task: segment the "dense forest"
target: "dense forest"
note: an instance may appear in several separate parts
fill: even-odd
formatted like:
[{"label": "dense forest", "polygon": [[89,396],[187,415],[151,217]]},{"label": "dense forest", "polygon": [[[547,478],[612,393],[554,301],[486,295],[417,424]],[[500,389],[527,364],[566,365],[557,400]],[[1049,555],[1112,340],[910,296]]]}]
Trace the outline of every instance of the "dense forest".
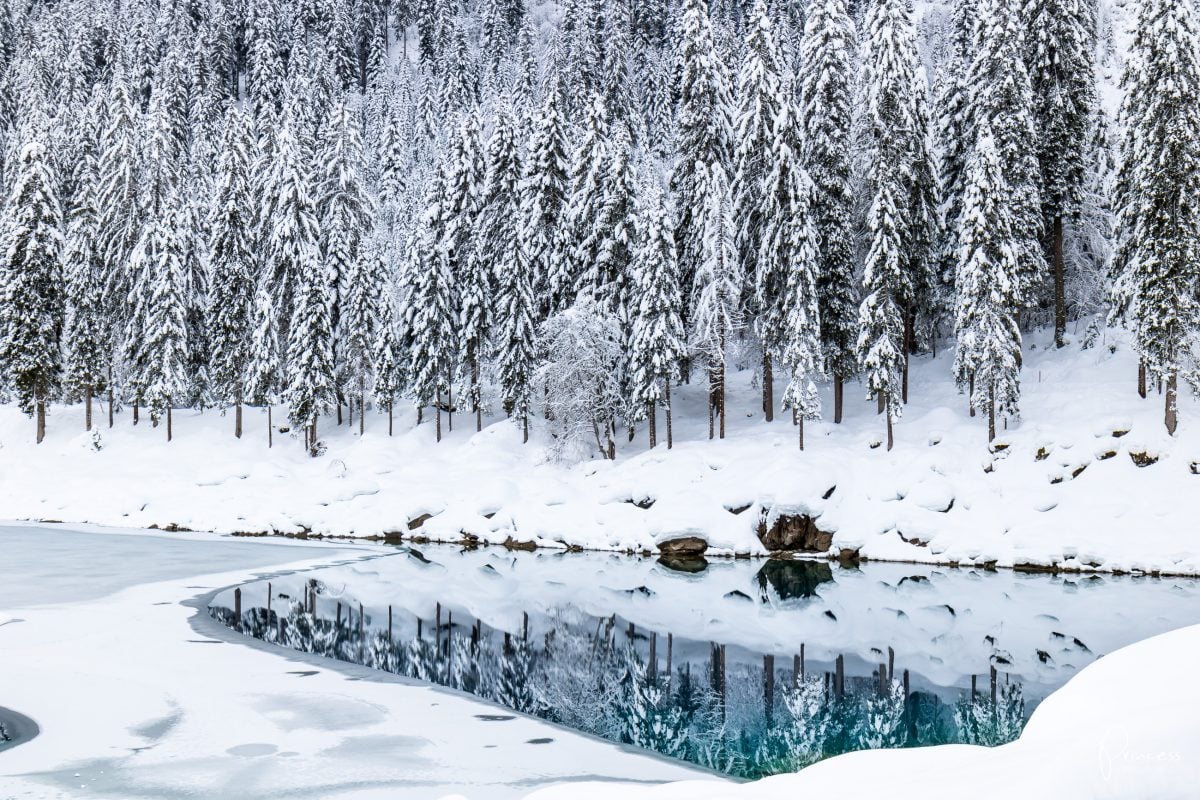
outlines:
[{"label": "dense forest", "polygon": [[1192,378],[1189,344],[1200,327],[1200,52],[1193,0],[1142,0],[1124,64],[1121,113],[1110,121],[1098,83],[1098,58],[1114,44],[1097,0],[968,0],[914,8],[911,0],[261,0],[0,0],[0,178],[5,188],[0,269],[0,391],[35,417],[41,442],[49,402],[82,403],[89,430],[95,401],[161,422],[170,438],[172,408],[228,407],[241,437],[243,406],[282,407],[313,453],[321,452],[317,420],[346,408],[349,420],[412,401],[441,437],[444,415],[459,412],[481,427],[485,411],[503,410],[528,433],[530,416],[544,416],[612,458],[619,427],[646,425],[652,446],[665,410],[669,446],[671,384],[694,379],[709,382],[710,437],[725,435],[725,374],[733,354],[760,369],[764,415],[783,409],[799,427],[822,414],[817,385],[833,383],[832,419],[841,421],[845,384],[859,380],[877,404],[889,438],[907,400],[909,356],[953,347],[953,375],[990,429],[1019,410],[1022,330],[1051,325],[1062,347],[1072,318],[1124,323],[1142,358],[1141,391],[1149,379],[1166,384],[1165,426],[1175,431],[1178,377]]}]

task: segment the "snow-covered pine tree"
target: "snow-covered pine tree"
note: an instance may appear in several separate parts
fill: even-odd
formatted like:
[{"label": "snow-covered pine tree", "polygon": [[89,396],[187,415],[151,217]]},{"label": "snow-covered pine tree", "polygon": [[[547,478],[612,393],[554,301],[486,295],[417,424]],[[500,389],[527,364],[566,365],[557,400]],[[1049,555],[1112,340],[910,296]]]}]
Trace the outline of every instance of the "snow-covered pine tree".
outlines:
[{"label": "snow-covered pine tree", "polygon": [[614,316],[624,331],[628,331],[628,304],[629,278],[628,271],[635,240],[633,208],[633,199],[636,193],[631,134],[627,126],[620,122],[612,138],[607,168],[602,181],[601,205],[592,230],[595,258],[582,275],[578,293],[591,292],[601,307]]},{"label": "snow-covered pine tree", "polygon": [[821,325],[821,339],[826,369],[832,377],[834,392],[834,423],[842,422],[844,380],[858,372],[855,344],[858,324],[855,281],[851,147],[852,98],[855,31],[846,0],[818,0],[809,5],[801,42],[801,67],[797,76],[804,165],[814,185],[813,207],[819,239],[819,265],[817,271]]},{"label": "snow-covered pine tree", "polygon": [[[324,178],[320,190],[317,215],[321,221],[321,255],[327,275],[334,289],[330,311],[335,331],[335,362],[339,385],[349,394],[354,391],[358,395],[361,429],[370,346],[374,339],[374,318],[376,314],[372,307],[380,280],[378,263],[364,258],[362,242],[369,232],[374,219],[374,205],[363,178],[363,151],[357,112],[343,100],[335,103],[326,126],[323,147]],[[354,316],[348,317],[346,307],[353,299],[358,303]],[[353,404],[348,419],[353,420]],[[365,326],[365,330],[356,330],[356,326]]]},{"label": "snow-covered pine tree", "polygon": [[815,380],[821,367],[820,320],[817,279],[820,262],[820,243],[812,201],[816,190],[803,167],[797,144],[793,139],[796,128],[795,111],[790,103],[785,103],[775,120],[770,153],[771,170],[765,182],[766,190],[762,210],[763,228],[757,261],[761,338],[789,379],[781,407],[792,410],[793,421],[797,424],[799,448],[804,449],[804,420],[820,418],[820,406]]},{"label": "snow-covered pine tree", "polygon": [[681,301],[672,223],[657,176],[644,176],[636,196],[637,242],[631,267],[634,296],[631,343],[629,354],[633,400],[646,405],[651,449],[657,445],[657,406],[662,402],[666,411],[668,450],[673,446],[673,418],[670,398],[672,381],[677,377],[680,363],[687,354],[686,339],[681,313]]},{"label": "snow-covered pine tree", "polygon": [[968,168],[963,208],[956,237],[961,246],[955,281],[957,295],[955,372],[960,385],[969,386],[972,408],[988,408],[988,442],[995,438],[997,409],[1006,414],[1017,414],[1020,390],[1019,383],[1021,336],[1016,321],[1020,239],[1014,228],[1015,213],[989,123],[984,119],[978,127],[979,136]]},{"label": "snow-covered pine tree", "polygon": [[[525,246],[534,280],[535,291],[539,302],[538,319],[544,319],[556,304],[564,304],[566,296],[555,298],[551,288],[551,274],[555,264],[556,236],[566,205],[568,157],[566,153],[565,128],[562,106],[562,82],[559,78],[547,92],[540,108],[535,114],[528,152],[522,198],[526,237]],[[561,289],[568,289],[567,276],[558,278]]]},{"label": "snow-covered pine tree", "polygon": [[1200,286],[1200,62],[1197,13],[1194,0],[1147,0],[1140,7],[1137,26],[1122,81],[1126,99],[1122,111],[1121,173],[1117,182],[1118,236],[1113,293],[1114,316],[1124,318],[1148,373],[1166,381],[1164,425],[1173,436],[1179,423],[1176,400],[1179,373],[1184,370],[1194,384],[1192,341],[1200,327],[1197,291]]},{"label": "snow-covered pine tree", "polygon": [[726,428],[725,385],[726,350],[730,338],[742,325],[741,300],[743,278],[738,263],[735,245],[735,234],[729,183],[721,163],[716,161],[698,175],[694,188],[701,188],[703,205],[696,219],[699,242],[703,245],[693,278],[690,345],[693,351],[705,359],[709,375],[709,439],[714,435],[714,414],[720,414],[719,435],[723,440]]},{"label": "snow-covered pine tree", "polygon": [[868,387],[868,396],[878,399],[881,412],[886,414],[887,450],[893,448],[893,424],[900,416],[902,405],[900,394],[904,356],[902,345],[904,325],[900,299],[903,281],[904,237],[901,210],[906,199],[898,166],[886,161],[874,165],[873,183],[875,192],[868,218],[869,245],[864,266],[863,285],[865,296],[860,306],[860,327],[857,349]]},{"label": "snow-covered pine tree", "polygon": [[[907,402],[909,355],[915,345],[915,325],[918,317],[936,315],[935,274],[932,251],[938,237],[935,171],[928,145],[928,117],[925,83],[917,47],[911,9],[906,0],[873,0],[865,20],[866,33],[861,54],[863,62],[862,81],[867,190],[875,197],[885,190],[896,204],[900,268],[899,281],[890,289],[901,314],[901,338],[896,344],[902,356],[898,401]],[[877,182],[885,175],[897,185],[882,191]]]},{"label": "snow-covered pine tree", "polygon": [[59,390],[61,378],[60,340],[63,322],[62,276],[62,231],[63,217],[48,153],[42,139],[46,134],[45,126],[36,121],[26,124],[30,130],[20,150],[8,203],[3,241],[4,255],[0,262],[3,298],[0,308],[0,361],[23,412],[36,416],[36,440],[40,444],[45,437],[47,405]]},{"label": "snow-covered pine tree", "polygon": [[594,95],[589,106],[582,136],[573,154],[562,220],[556,231],[556,244],[549,277],[549,313],[556,313],[571,305],[586,273],[595,262],[597,242],[595,234],[604,198],[604,183],[609,157],[609,125],[602,99]]},{"label": "snow-covered pine tree", "polygon": [[165,417],[168,443],[173,437],[172,407],[186,394],[188,386],[188,341],[187,332],[188,282],[183,253],[183,226],[180,222],[183,199],[177,195],[167,196],[148,219],[134,259],[145,265],[141,274],[150,282],[145,325],[145,341],[142,345],[143,361],[140,382],[152,421],[156,424]]},{"label": "snow-covered pine tree", "polygon": [[264,280],[255,291],[251,320],[252,331],[249,361],[245,373],[245,398],[249,403],[267,408],[268,447],[273,446],[273,432],[272,407],[278,402],[282,379],[281,351],[278,332],[277,319],[272,293]]},{"label": "snow-covered pine tree", "polygon": [[217,176],[217,185],[210,222],[209,263],[212,267],[208,326],[211,335],[210,378],[218,402],[233,405],[235,410],[235,437],[242,438],[242,406],[246,399],[247,367],[252,355],[255,249],[257,240],[253,210],[255,198],[251,188],[251,170],[255,143],[250,118],[235,108],[231,108],[226,117]]},{"label": "snow-covered pine tree", "polygon": [[391,301],[385,290],[388,277],[386,256],[382,236],[377,232],[359,244],[358,252],[344,281],[346,290],[339,316],[340,332],[341,377],[346,387],[357,394],[359,415],[359,435],[365,433],[365,417],[368,382],[372,377],[377,346],[381,336],[381,327],[384,323],[384,306]]},{"label": "snow-covered pine tree", "polygon": [[1042,242],[1043,212],[1039,189],[1038,138],[1034,123],[1034,99],[1023,55],[1022,38],[1026,23],[1022,18],[1019,4],[1008,0],[978,0],[978,23],[975,27],[975,51],[969,74],[969,90],[973,104],[971,116],[975,132],[986,119],[996,145],[1012,199],[1014,230],[1020,239],[1015,300],[1025,307],[1036,302],[1035,294],[1048,272]]},{"label": "snow-covered pine tree", "polygon": [[[713,31],[706,0],[682,0],[677,86],[678,100],[675,116],[675,148],[677,157],[670,182],[678,213],[676,237],[682,287],[700,287],[700,282],[696,276],[710,255],[711,242],[706,242],[703,217],[711,212],[713,193],[711,182],[715,174],[725,175],[730,158],[730,102],[724,66],[713,39]],[[698,306],[697,298],[691,296],[684,305],[690,310]]]},{"label": "snow-covered pine tree", "polygon": [[[93,419],[93,397],[106,385],[111,367],[111,322],[106,310],[105,297],[106,264],[100,251],[100,220],[97,145],[97,132],[92,128],[83,133],[88,138],[78,155],[79,162],[75,168],[76,187],[68,209],[63,254],[64,286],[64,319],[62,332],[64,393],[68,400],[83,398],[85,408],[85,429],[91,431]],[[92,126],[98,121],[93,117],[81,121],[81,125]]]},{"label": "snow-covered pine tree", "polygon": [[778,335],[779,307],[782,300],[781,285],[763,286],[775,282],[775,276],[763,272],[759,258],[764,227],[771,223],[763,217],[769,189],[766,183],[774,150],[775,122],[791,95],[790,78],[783,77],[784,64],[775,35],[766,0],[755,0],[750,17],[738,82],[737,103],[734,125],[733,212],[740,269],[745,276],[757,275],[756,285],[747,285],[747,304],[756,318],[756,326],[762,346],[762,402],[766,421],[772,421],[774,414],[772,359],[778,349],[772,339]]},{"label": "snow-covered pine tree", "polygon": [[969,69],[974,56],[974,31],[977,0],[959,0],[951,10],[947,49],[936,83],[936,132],[940,152],[938,175],[941,200],[940,215],[942,236],[938,248],[938,281],[941,290],[952,289],[958,257],[957,228],[963,201],[966,169],[974,143],[969,77]]},{"label": "snow-covered pine tree", "polygon": [[[482,430],[482,366],[491,320],[491,307],[495,280],[487,252],[477,247],[476,240],[480,234],[482,209],[513,187],[484,185],[492,158],[504,159],[515,146],[512,130],[494,132],[486,159],[480,139],[480,110],[476,108],[463,114],[444,163],[442,215],[443,223],[439,246],[444,253],[451,287],[450,310],[459,339],[454,356],[465,361],[464,377],[470,408],[476,415],[477,430]],[[453,384],[449,384],[447,401],[449,430],[453,431]],[[506,153],[502,155],[493,150],[493,146]],[[485,190],[498,196],[485,195]]]},{"label": "snow-covered pine tree", "polygon": [[481,237],[477,241],[477,253],[492,265],[496,288],[493,331],[497,369],[502,401],[506,412],[521,421],[524,441],[528,441],[528,425],[532,376],[536,361],[535,348],[537,303],[534,294],[534,275],[525,245],[530,236],[525,230],[531,222],[522,212],[520,187],[523,170],[515,138],[514,124],[509,109],[502,105],[497,111],[492,135],[488,145],[488,169],[483,198]]},{"label": "snow-covered pine tree", "polygon": [[394,430],[394,403],[404,385],[405,373],[396,322],[397,318],[392,293],[386,289],[380,300],[380,315],[378,323],[378,335],[373,354],[374,376],[373,392],[376,407],[386,407],[388,412],[388,435],[392,437]]},{"label": "snow-covered pine tree", "polygon": [[452,280],[442,242],[446,225],[444,212],[445,186],[443,176],[448,170],[443,166],[430,184],[426,194],[425,210],[410,247],[410,256],[408,298],[412,341],[409,372],[418,409],[434,404],[436,417],[436,438],[440,443],[442,436],[441,410],[443,398],[451,385],[455,363]]},{"label": "snow-covered pine tree", "polygon": [[1054,321],[1056,346],[1063,347],[1067,320],[1066,301],[1065,227],[1068,220],[1080,210],[1084,183],[1089,163],[1091,123],[1096,100],[1094,51],[1096,43],[1095,0],[1025,0],[1024,19],[1034,109],[1034,123],[1038,136],[1038,154],[1042,211],[1047,224],[1054,279]]}]

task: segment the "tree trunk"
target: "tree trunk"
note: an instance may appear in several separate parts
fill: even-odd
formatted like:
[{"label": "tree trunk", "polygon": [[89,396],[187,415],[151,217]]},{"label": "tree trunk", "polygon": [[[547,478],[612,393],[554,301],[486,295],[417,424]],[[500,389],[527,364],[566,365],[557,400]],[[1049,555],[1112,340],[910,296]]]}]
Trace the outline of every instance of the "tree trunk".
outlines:
[{"label": "tree trunk", "polygon": [[976,410],[974,404],[974,393],[975,377],[972,371],[968,376],[968,392],[969,414],[972,418],[976,416]]},{"label": "tree trunk", "polygon": [[527,413],[522,416],[523,424],[523,443],[528,443],[529,437],[529,426],[528,415]]},{"label": "tree trunk", "polygon": [[393,424],[393,410],[394,402],[389,399],[388,406],[388,427],[389,437],[393,436],[394,425]]},{"label": "tree trunk", "polygon": [[718,406],[720,417],[719,438],[724,440],[726,431],[726,403],[725,370],[723,362],[719,368],[718,391]]},{"label": "tree trunk", "polygon": [[111,387],[111,375],[109,379],[108,398],[108,426],[110,429],[114,427],[114,393]]},{"label": "tree trunk", "polygon": [[310,454],[315,458],[318,442],[318,422],[316,417],[314,417],[310,427],[311,433]]},{"label": "tree trunk", "polygon": [[479,387],[480,373],[480,367],[479,360],[477,357],[472,359],[472,395],[475,414],[476,418],[477,432],[482,432],[482,413],[481,404],[479,400],[480,391]]},{"label": "tree trunk", "polygon": [[364,378],[360,376],[359,383],[359,412],[360,422],[359,429],[360,437],[364,435],[365,429],[365,382]]},{"label": "tree trunk", "polygon": [[665,382],[666,419],[667,429],[667,447],[669,451],[672,447],[673,443],[672,408],[671,403],[671,377],[668,375]]},{"label": "tree trunk", "polygon": [[839,374],[834,374],[834,424],[841,424],[843,415],[844,378]]},{"label": "tree trunk", "polygon": [[656,427],[656,404],[651,400],[647,405],[648,432],[649,446],[652,449],[656,447],[657,440]]},{"label": "tree trunk", "polygon": [[1147,374],[1145,360],[1139,360],[1138,368],[1137,389],[1139,396],[1144,400],[1147,395]]},{"label": "tree trunk", "polygon": [[242,438],[243,430],[243,419],[242,390],[240,386],[236,389],[235,406],[235,437],[239,439]]},{"label": "tree trunk", "polygon": [[167,440],[168,442],[172,441],[173,435],[173,425],[172,410],[170,406],[167,407],[167,424],[166,428],[167,432]]},{"label": "tree trunk", "polygon": [[448,385],[447,406],[447,420],[448,432],[453,432],[453,394],[452,385]]},{"label": "tree trunk", "polygon": [[1177,371],[1172,371],[1168,376],[1166,382],[1166,388],[1164,418],[1165,425],[1167,430],[1170,435],[1174,436],[1177,428]]},{"label": "tree trunk", "polygon": [[884,392],[878,392],[876,396],[877,400],[877,414],[883,414],[885,410],[885,404],[886,396]]},{"label": "tree trunk", "polygon": [[904,314],[903,349],[904,358],[902,370],[902,403],[908,404],[909,374],[910,355],[912,350],[914,337],[914,315],[906,308]]},{"label": "tree trunk", "polygon": [[268,445],[269,449],[273,447],[273,430],[272,409],[272,405],[268,402],[267,408],[268,422]]},{"label": "tree trunk", "polygon": [[768,423],[773,421],[773,379],[772,362],[769,352],[764,349],[762,356],[763,382],[762,392],[763,394],[763,410],[765,415],[765,419]]},{"label": "tree trunk", "polygon": [[139,423],[139,398],[135,395],[133,400],[133,404],[132,419],[135,426]]},{"label": "tree trunk", "polygon": [[1066,316],[1065,297],[1064,221],[1060,213],[1054,219],[1052,225],[1052,239],[1055,303],[1055,344],[1058,349],[1065,345]]},{"label": "tree trunk", "polygon": [[989,412],[988,416],[989,418],[988,427],[989,443],[994,441],[996,432],[995,419],[995,394],[994,385],[989,388]]},{"label": "tree trunk", "polygon": [[442,436],[441,398],[440,390],[436,393],[435,400],[436,434],[436,441],[440,443]]},{"label": "tree trunk", "polygon": [[340,426],[343,422],[342,406],[340,394],[337,401],[337,425]]},{"label": "tree trunk", "polygon": [[710,441],[715,437],[713,398],[713,388],[710,380],[710,385],[707,394],[708,428],[708,437]]},{"label": "tree trunk", "polygon": [[90,384],[85,387],[85,430],[90,432],[92,429],[93,411],[92,407],[93,393],[93,388]]},{"label": "tree trunk", "polygon": [[39,395],[36,399],[36,442],[39,444],[43,442],[45,436],[46,424],[46,417],[45,398]]},{"label": "tree trunk", "polygon": [[887,450],[891,451],[894,443],[893,422],[892,415],[889,408],[885,414],[886,420],[887,442]]},{"label": "tree trunk", "polygon": [[610,460],[615,460],[616,455],[615,432],[615,422],[611,420],[606,425],[606,432],[607,444],[606,457]]}]

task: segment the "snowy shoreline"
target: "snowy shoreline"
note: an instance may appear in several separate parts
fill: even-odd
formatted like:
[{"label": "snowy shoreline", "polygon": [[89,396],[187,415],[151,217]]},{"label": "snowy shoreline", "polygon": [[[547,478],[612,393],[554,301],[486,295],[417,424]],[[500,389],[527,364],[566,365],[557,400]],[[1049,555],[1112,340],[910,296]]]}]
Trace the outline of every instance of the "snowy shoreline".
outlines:
[{"label": "snowy shoreline", "polygon": [[1172,438],[1162,428],[1161,397],[1139,398],[1134,388],[1137,361],[1120,330],[1092,348],[1050,349],[1045,337],[1029,337],[1022,416],[1000,438],[1001,449],[986,446],[985,422],[970,416],[949,375],[951,354],[913,360],[911,397],[890,452],[878,445],[884,427],[873,406],[851,385],[843,424],[810,421],[802,453],[788,421],[762,422],[760,391],[751,368],[730,375],[729,432],[725,440],[708,441],[703,385],[679,386],[675,394],[676,446],[647,448],[644,428],[618,449],[617,459],[564,464],[548,460],[549,433],[537,426],[527,446],[517,425],[491,418],[480,433],[464,418],[437,444],[432,424],[417,425],[412,409],[396,416],[396,436],[387,436],[386,418],[368,413],[366,430],[329,424],[323,429],[327,455],[312,459],[286,434],[266,448],[264,418],[251,413],[243,440],[232,438],[232,420],[214,411],[177,413],[174,442],[147,424],[131,426],[128,413],[118,414],[116,427],[82,433],[78,408],[55,407],[45,444],[34,444],[32,422],[11,406],[0,407],[0,518],[130,527],[412,542],[432,542],[655,554],[664,540],[704,538],[709,557],[770,555],[756,533],[759,522],[783,515],[807,515],[827,538],[811,556],[1077,574],[1200,576],[1200,498],[1194,466],[1200,459],[1200,403],[1191,397],[1180,398],[1181,429]]}]

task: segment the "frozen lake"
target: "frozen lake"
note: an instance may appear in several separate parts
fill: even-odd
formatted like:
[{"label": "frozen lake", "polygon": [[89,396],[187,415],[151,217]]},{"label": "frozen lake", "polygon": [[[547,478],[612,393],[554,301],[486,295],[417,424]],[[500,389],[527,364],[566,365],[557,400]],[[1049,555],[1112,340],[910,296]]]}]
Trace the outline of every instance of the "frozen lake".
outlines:
[{"label": "frozen lake", "polygon": [[[744,778],[791,770],[832,754],[866,748],[954,743],[998,744],[1014,739],[1034,706],[1093,660],[1122,646],[1200,620],[1200,581],[1093,575],[1044,575],[875,563],[849,569],[821,561],[711,561],[676,564],[610,554],[515,553],[496,548],[476,550],[428,546],[250,583],[241,587],[242,629],[270,642],[444,685],[596,735],[640,746]],[[213,615],[233,626],[236,601],[232,588],[213,599]]]}]

